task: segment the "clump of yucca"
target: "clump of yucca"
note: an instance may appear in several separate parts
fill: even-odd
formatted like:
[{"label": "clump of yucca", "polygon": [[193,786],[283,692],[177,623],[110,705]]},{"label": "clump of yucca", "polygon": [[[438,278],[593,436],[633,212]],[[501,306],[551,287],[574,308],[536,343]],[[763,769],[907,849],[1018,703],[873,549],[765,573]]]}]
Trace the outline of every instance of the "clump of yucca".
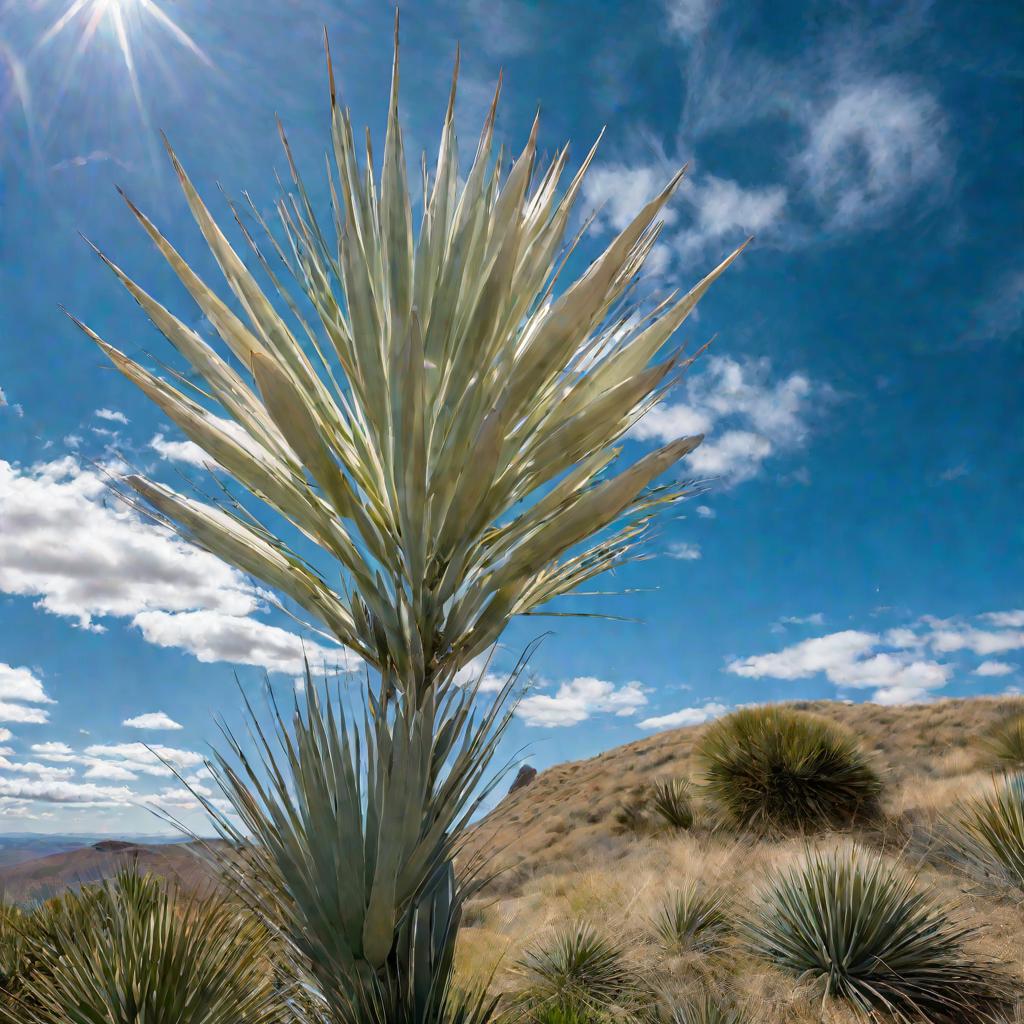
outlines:
[{"label": "clump of yucca", "polygon": [[1024,715],[1017,715],[1002,722],[993,729],[985,739],[984,744],[987,750],[999,767],[1005,770],[1024,770]]},{"label": "clump of yucca", "polygon": [[240,1024],[276,1024],[285,1020],[285,1002],[272,977],[270,933],[220,899],[176,898],[163,881],[126,870],[107,883],[70,893],[23,918],[24,952],[19,986],[10,1003],[0,1005],[0,1021],[22,1024],[140,1024]]},{"label": "clump of yucca", "polygon": [[659,779],[654,784],[651,796],[651,803],[654,810],[672,829],[690,829],[695,821],[689,785],[683,779]]},{"label": "clump of yucca", "polygon": [[[589,1021],[593,1016],[613,1006],[633,1003],[639,993],[635,972],[627,963],[621,946],[600,935],[590,924],[579,922],[560,931],[551,943],[528,950],[517,967],[525,982],[521,1005],[526,1013],[537,1020]],[[561,1018],[550,1016],[561,1013]]]},{"label": "clump of yucca", "polygon": [[1006,780],[993,792],[977,798],[963,807],[955,823],[956,829],[954,844],[968,866],[1003,887],[1013,888],[1024,892],[1024,776],[1016,776]]},{"label": "clump of yucca", "polygon": [[731,825],[765,831],[803,830],[845,826],[859,818],[867,818],[877,813],[881,784],[879,776],[852,736],[822,718],[785,708],[772,706],[743,709],[713,724],[701,739],[696,751],[706,785],[724,819]]},{"label": "clump of yucca", "polygon": [[746,929],[751,952],[800,977],[817,977],[823,985],[825,997],[845,999],[864,1014],[888,1013],[900,1020],[923,1020],[939,1024],[966,1024],[997,1021],[1013,995],[1014,983],[993,962],[973,957],[965,948],[975,931],[955,924],[947,907],[936,903],[928,892],[880,859],[851,851],[810,855],[803,864],[772,879]]},{"label": "clump of yucca", "polygon": [[717,999],[705,990],[700,995],[672,1008],[668,1019],[669,1024],[748,1024],[750,1018],[745,1010],[730,1005]]},{"label": "clump of yucca", "polygon": [[664,947],[671,952],[689,951],[712,952],[719,948],[730,924],[725,897],[720,891],[702,886],[696,882],[691,882],[668,898],[652,922],[655,933]]}]

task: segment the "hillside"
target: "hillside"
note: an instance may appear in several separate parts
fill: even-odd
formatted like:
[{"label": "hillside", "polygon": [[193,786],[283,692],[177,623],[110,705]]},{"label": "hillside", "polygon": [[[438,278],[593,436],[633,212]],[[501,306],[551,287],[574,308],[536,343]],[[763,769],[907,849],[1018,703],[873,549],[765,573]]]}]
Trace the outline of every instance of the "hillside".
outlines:
[{"label": "hillside", "polygon": [[110,877],[123,866],[137,865],[142,872],[149,872],[169,879],[189,890],[206,890],[212,883],[212,877],[186,843],[146,844],[113,840],[100,840],[92,844],[28,860],[0,868],[0,891],[7,901],[20,904],[31,904],[80,885]]},{"label": "hillside", "polygon": [[[616,825],[616,813],[625,803],[641,801],[643,790],[659,777],[693,777],[693,747],[708,725],[659,733],[582,761],[555,766],[504,799],[475,829],[466,855],[492,853],[501,872],[472,907],[459,951],[464,977],[484,980],[497,968],[496,985],[515,985],[514,961],[526,948],[549,941],[560,925],[583,918],[626,947],[640,972],[665,960],[651,943],[649,922],[670,892],[693,880],[723,889],[734,907],[747,907],[771,871],[793,863],[811,844],[826,849],[852,840],[897,861],[958,906],[958,919],[980,930],[971,949],[1010,963],[1017,978],[1024,978],[1024,916],[1018,900],[993,892],[957,871],[944,849],[942,816],[960,799],[992,785],[978,737],[1007,715],[1024,711],[1024,699],[979,697],[903,707],[801,701],[790,706],[824,716],[854,731],[882,774],[885,784],[882,821],[853,835],[767,841],[716,829],[698,791],[696,825],[688,832],[633,834]],[[680,991],[690,991],[698,978],[757,1007],[759,1024],[844,1024],[855,1019],[844,1007],[822,1007],[820,993],[734,952],[731,956],[675,966],[668,972]]]}]

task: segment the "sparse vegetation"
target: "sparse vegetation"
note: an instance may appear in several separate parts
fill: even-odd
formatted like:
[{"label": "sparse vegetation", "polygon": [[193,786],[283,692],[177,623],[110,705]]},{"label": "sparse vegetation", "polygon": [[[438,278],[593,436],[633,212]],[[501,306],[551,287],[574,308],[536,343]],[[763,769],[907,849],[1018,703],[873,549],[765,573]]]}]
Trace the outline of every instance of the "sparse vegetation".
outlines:
[{"label": "sparse vegetation", "polygon": [[769,706],[741,710],[713,724],[699,742],[696,752],[706,788],[728,825],[765,832],[799,831],[843,827],[876,814],[881,787],[879,776],[857,744],[855,738],[820,717],[783,707]]},{"label": "sparse vegetation", "polygon": [[975,798],[963,808],[955,824],[957,828],[957,847],[973,873],[979,873],[997,885],[1024,893],[1024,776],[1018,775],[1002,781],[993,791]]},{"label": "sparse vegetation", "polygon": [[688,951],[711,952],[718,948],[730,925],[725,896],[719,891],[696,882],[691,882],[668,898],[653,921],[653,928],[661,943],[670,952]]},{"label": "sparse vegetation", "polygon": [[694,811],[689,786],[683,779],[658,779],[652,788],[651,801],[653,809],[668,826],[674,829],[690,829],[694,822]]},{"label": "sparse vegetation", "polygon": [[997,767],[1009,771],[1024,771],[1024,715],[1015,715],[999,723],[985,739],[984,745]]},{"label": "sparse vegetation", "polygon": [[667,1024],[748,1024],[750,1018],[745,1010],[730,1005],[716,998],[706,991],[700,995],[672,1008]]},{"label": "sparse vegetation", "polygon": [[993,1021],[1012,1001],[1015,986],[1009,975],[967,949],[976,933],[955,923],[949,908],[935,901],[929,892],[878,856],[850,850],[827,854],[811,853],[801,865],[772,879],[746,929],[751,952],[798,976],[818,978],[826,996],[846,1000],[863,1013],[887,1012],[902,1018],[957,1024]]}]

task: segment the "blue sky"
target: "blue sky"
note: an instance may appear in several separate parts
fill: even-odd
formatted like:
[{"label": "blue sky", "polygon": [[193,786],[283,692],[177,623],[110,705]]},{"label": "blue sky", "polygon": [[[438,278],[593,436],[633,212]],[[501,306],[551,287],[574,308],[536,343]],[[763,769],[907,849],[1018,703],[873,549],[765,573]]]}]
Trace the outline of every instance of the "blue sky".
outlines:
[{"label": "blue sky", "polygon": [[[571,139],[578,160],[604,124],[608,130],[580,207],[599,210],[585,258],[685,161],[691,166],[652,262],[655,289],[690,284],[749,233],[757,240],[684,327],[693,344],[717,338],[682,386],[635,430],[634,451],[700,428],[708,438],[688,462],[707,489],[660,529],[650,560],[627,568],[612,582],[623,596],[574,598],[572,606],[640,621],[558,620],[530,665],[535,683],[506,744],[541,767],[712,716],[745,701],[823,697],[896,703],[1024,688],[1021,372],[1024,368],[1023,15],[1018,4],[711,3],[706,0],[637,0],[629,4],[503,0],[410,1],[403,6],[403,102],[408,151],[435,144],[456,40],[464,47],[459,119],[462,146],[471,146],[499,68],[505,69],[499,135],[520,146],[540,102],[542,150]],[[201,758],[217,735],[212,716],[239,723],[239,683],[259,699],[264,670],[285,690],[298,672],[300,629],[270,607],[253,582],[136,518],[107,493],[101,471],[120,454],[170,482],[195,471],[183,440],[59,313],[62,304],[130,354],[169,355],[142,316],[77,236],[84,232],[176,312],[199,319],[113,190],[119,183],[204,273],[211,266],[160,150],[158,130],[166,131],[200,189],[216,207],[216,184],[269,208],[282,164],[273,118],[278,113],[310,178],[328,140],[321,28],[328,24],[340,85],[357,122],[381,128],[388,80],[391,11],[386,3],[162,0],[0,0],[0,771],[0,830],[157,831],[156,804],[198,822],[186,796],[142,743],[156,745],[202,787]],[[494,664],[507,668],[545,620],[515,622]]]}]

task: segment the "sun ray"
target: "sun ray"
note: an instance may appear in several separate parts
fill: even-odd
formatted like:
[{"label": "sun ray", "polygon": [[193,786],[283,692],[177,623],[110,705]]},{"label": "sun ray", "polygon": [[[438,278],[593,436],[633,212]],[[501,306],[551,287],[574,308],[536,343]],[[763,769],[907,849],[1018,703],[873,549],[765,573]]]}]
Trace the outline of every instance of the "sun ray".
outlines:
[{"label": "sun ray", "polygon": [[209,57],[187,33],[164,11],[152,0],[139,0],[140,5],[166,29],[178,42],[209,67],[214,67],[213,63]]}]

